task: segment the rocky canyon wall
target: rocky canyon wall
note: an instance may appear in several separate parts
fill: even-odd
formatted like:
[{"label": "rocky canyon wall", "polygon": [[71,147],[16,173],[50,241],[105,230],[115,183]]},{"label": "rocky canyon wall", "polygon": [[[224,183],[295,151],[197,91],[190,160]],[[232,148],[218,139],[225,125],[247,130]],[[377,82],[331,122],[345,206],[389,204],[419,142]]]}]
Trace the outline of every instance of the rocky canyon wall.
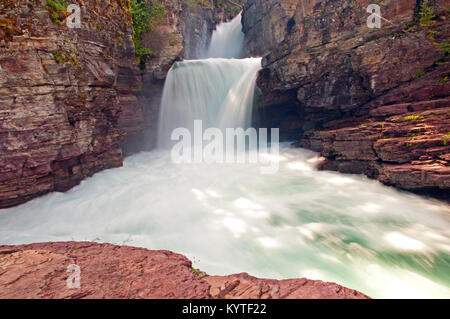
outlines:
[{"label": "rocky canyon wall", "polygon": [[[300,146],[320,152],[328,159],[321,167],[348,173],[364,173],[383,182],[403,189],[446,196],[450,187],[450,141],[450,116],[448,43],[449,35],[449,3],[443,0],[427,1],[404,0],[380,1],[345,0],[331,1],[307,0],[249,0],[244,8],[243,21],[249,55],[264,55],[263,67],[257,83],[264,94],[258,103],[259,126],[280,127],[283,139],[298,141]],[[367,7],[373,3],[381,7],[381,28],[370,29],[367,25]]]},{"label": "rocky canyon wall", "polygon": [[84,178],[104,169],[121,166],[122,162],[122,146],[126,135],[143,129],[143,110],[136,93],[140,86],[139,72],[134,62],[134,49],[128,1],[101,1],[89,0],[77,1],[81,6],[81,28],[68,28],[64,21],[68,14],[45,1],[16,1],[2,0],[0,4],[0,208],[15,205],[42,194],[52,191],[66,191]]},{"label": "rocky canyon wall", "polygon": [[166,74],[175,60],[194,57],[206,47],[216,24],[231,17],[235,12],[226,6],[216,7],[209,2],[201,3],[186,0],[146,1],[147,7],[156,4],[164,6],[164,14],[142,38],[143,46],[152,51],[148,58],[140,60],[136,57],[129,0],[112,1],[81,0],[73,2],[80,5],[81,28],[68,28],[65,21],[69,14],[65,9],[68,2],[63,0],[51,1],[43,0],[27,1],[0,0],[0,208],[14,206],[51,191],[66,191],[84,179],[102,170],[121,166],[124,155],[154,146],[160,99]]}]

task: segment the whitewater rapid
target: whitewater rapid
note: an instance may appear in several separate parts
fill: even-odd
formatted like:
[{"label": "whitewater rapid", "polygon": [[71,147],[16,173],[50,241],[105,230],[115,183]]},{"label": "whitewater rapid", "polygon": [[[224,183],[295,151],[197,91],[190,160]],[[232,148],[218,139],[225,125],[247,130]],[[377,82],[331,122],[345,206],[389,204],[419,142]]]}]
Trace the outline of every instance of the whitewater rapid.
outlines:
[{"label": "whitewater rapid", "polygon": [[241,22],[242,17],[241,13],[229,22],[219,24],[214,32],[207,52],[199,59],[176,62],[169,71],[166,79],[162,98],[158,132],[158,148],[169,148],[174,145],[171,138],[174,129],[185,128],[193,132],[194,121],[201,120],[204,128],[218,128],[224,131],[228,128],[250,128],[252,123],[252,113],[257,75],[261,67],[261,58],[247,58],[241,59],[244,42],[244,35]]},{"label": "whitewater rapid", "polygon": [[374,298],[450,298],[450,210],[447,204],[398,191],[361,176],[348,176],[332,172],[319,172],[314,167],[317,160],[316,154],[306,150],[282,148],[279,158],[280,170],[276,175],[261,175],[259,164],[172,164],[168,151],[156,151],[136,155],[125,159],[124,167],[101,172],[66,193],[53,193],[20,206],[0,211],[0,244],[17,244],[52,241],[93,241],[132,245],[152,249],[165,249],[184,254],[195,262],[194,266],[215,275],[246,272],[259,277],[280,279],[304,277],[334,282],[363,292]]}]

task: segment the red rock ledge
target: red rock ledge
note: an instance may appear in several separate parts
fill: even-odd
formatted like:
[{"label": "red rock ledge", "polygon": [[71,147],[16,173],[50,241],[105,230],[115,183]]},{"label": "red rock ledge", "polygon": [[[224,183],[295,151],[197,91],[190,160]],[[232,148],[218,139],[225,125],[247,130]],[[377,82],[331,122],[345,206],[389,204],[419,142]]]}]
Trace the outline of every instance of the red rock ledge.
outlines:
[{"label": "red rock ledge", "polygon": [[[167,251],[151,251],[147,249],[94,243],[63,242],[65,243],[47,243],[18,246],[0,246],[0,299],[28,298],[39,299],[98,299],[102,298],[121,299],[212,299],[216,298],[239,299],[368,299],[369,297],[359,292],[331,283],[301,279],[284,280],[280,281],[254,278],[245,273],[228,276],[209,276],[194,269],[191,262],[184,256]],[[77,264],[81,269],[81,289],[68,289],[66,281],[71,274],[66,271],[70,264]]]}]

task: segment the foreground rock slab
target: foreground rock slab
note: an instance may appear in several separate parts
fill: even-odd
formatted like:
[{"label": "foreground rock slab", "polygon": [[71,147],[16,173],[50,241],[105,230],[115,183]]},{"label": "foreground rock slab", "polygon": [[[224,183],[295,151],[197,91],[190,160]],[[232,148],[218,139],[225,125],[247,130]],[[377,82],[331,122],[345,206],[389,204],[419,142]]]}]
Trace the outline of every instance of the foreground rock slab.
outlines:
[{"label": "foreground rock slab", "polygon": [[[167,251],[151,251],[147,249],[94,243],[65,242],[63,243],[47,243],[16,246],[0,246],[0,298],[7,299],[124,299],[294,299],[369,299],[365,294],[331,283],[301,279],[284,280],[280,281],[254,278],[246,274],[226,276],[209,276],[193,268],[191,262],[184,256]],[[74,274],[66,271],[70,265],[78,265],[81,271],[80,289],[69,289],[67,284],[68,278]]]}]

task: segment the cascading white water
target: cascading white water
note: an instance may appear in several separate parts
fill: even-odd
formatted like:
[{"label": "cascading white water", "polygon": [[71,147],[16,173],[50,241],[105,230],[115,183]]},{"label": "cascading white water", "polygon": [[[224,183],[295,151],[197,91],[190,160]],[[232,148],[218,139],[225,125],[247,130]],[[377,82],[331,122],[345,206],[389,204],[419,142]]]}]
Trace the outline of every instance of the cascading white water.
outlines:
[{"label": "cascading white water", "polygon": [[170,138],[173,130],[182,127],[193,131],[194,120],[202,120],[204,128],[212,127],[223,128],[246,128],[250,126],[254,92],[257,73],[261,66],[261,58],[233,59],[214,58],[216,59],[193,60],[178,62],[171,68],[167,77],[164,89],[159,122],[158,141],[158,147],[166,148],[171,146]]},{"label": "cascading white water", "polygon": [[257,73],[261,68],[261,58],[234,59],[241,55],[244,38],[241,23],[241,16],[240,14],[230,22],[220,24],[213,34],[207,58],[199,60],[190,60],[174,63],[167,76],[163,94],[159,121],[158,148],[166,148],[171,146],[171,134],[175,128],[188,128],[192,133],[195,120],[202,120],[204,128],[216,127],[221,129],[232,128],[248,128],[251,124],[252,107]]},{"label": "cascading white water", "polygon": [[[17,207],[0,211],[0,244],[21,244],[46,241],[88,240],[130,245],[152,249],[168,249],[186,255],[192,260],[201,260],[194,265],[212,275],[226,275],[245,271],[259,277],[281,279],[305,277],[334,282],[363,292],[374,298],[450,298],[450,206],[445,203],[398,191],[361,176],[346,176],[333,172],[316,171],[317,154],[301,149],[282,148],[279,156],[280,170],[276,175],[261,175],[259,164],[232,165],[214,164],[174,164],[166,150],[137,154],[125,160],[124,167],[101,172],[66,193],[53,193]],[[258,61],[214,59],[182,62],[173,67],[168,78],[162,119],[171,125],[187,125],[195,118],[205,119],[211,126],[220,123],[244,125],[250,103]]]},{"label": "cascading white water", "polygon": [[211,41],[206,58],[239,58],[242,56],[242,52],[244,40],[244,34],[242,31],[242,22],[241,24],[242,17],[241,13],[231,21],[232,22],[219,24],[212,36]]}]

